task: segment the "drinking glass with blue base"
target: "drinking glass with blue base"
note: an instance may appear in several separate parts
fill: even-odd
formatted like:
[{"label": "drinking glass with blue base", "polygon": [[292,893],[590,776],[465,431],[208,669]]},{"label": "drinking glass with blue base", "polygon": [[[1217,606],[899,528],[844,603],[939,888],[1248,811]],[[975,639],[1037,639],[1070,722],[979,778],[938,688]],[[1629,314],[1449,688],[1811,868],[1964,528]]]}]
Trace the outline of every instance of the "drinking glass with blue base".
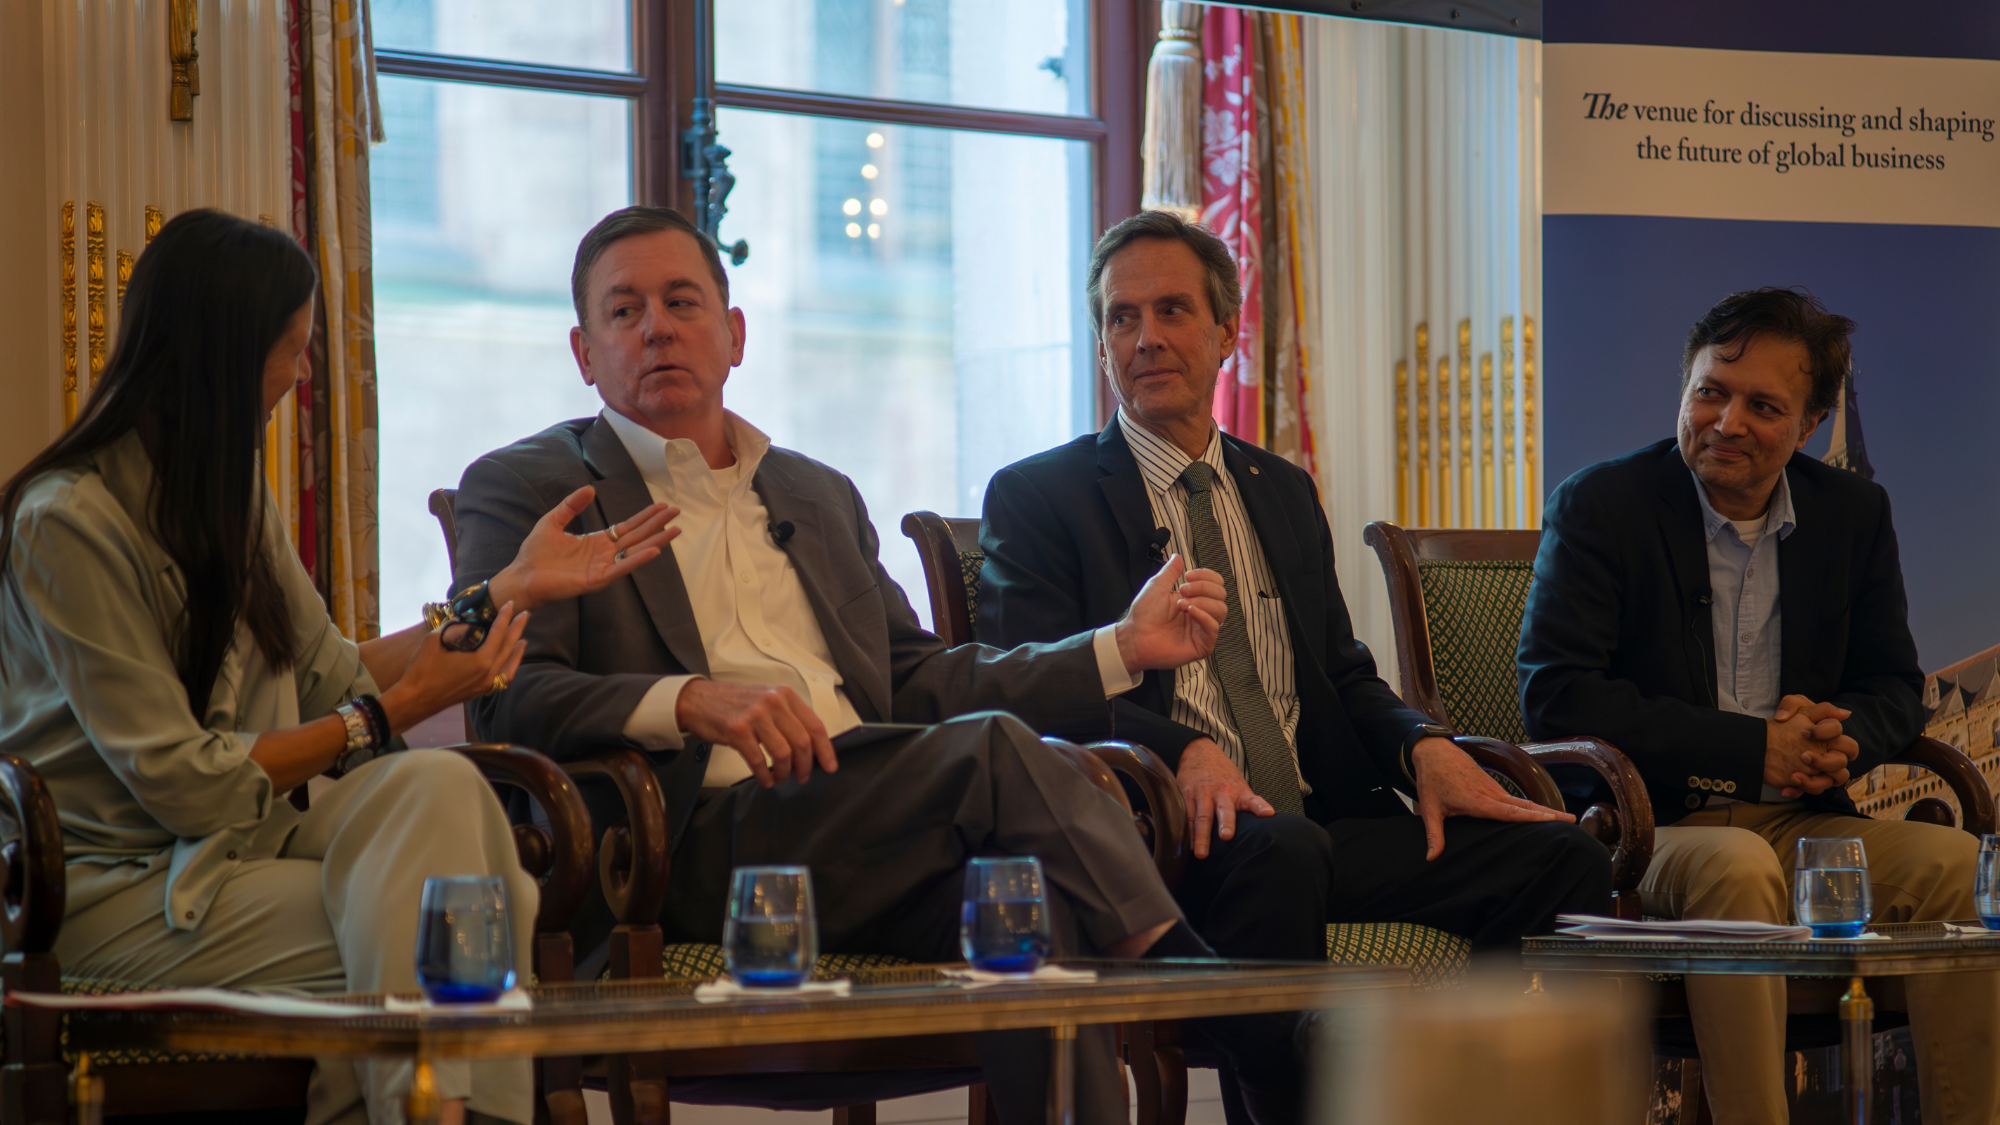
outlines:
[{"label": "drinking glass with blue base", "polygon": [[416,972],[421,989],[434,1004],[493,1002],[515,986],[516,976],[512,928],[505,885],[499,876],[445,876],[427,878],[422,891],[416,951]]},{"label": "drinking glass with blue base", "polygon": [[1797,924],[1809,926],[1815,938],[1854,938],[1866,931],[1872,912],[1872,895],[1862,840],[1850,838],[1810,838],[1798,840],[1795,867],[1795,909]]},{"label": "drinking glass with blue base", "polygon": [[1981,836],[1981,845],[1976,872],[1975,909],[1983,925],[1990,930],[2000,930],[2000,835],[1989,834]]},{"label": "drinking glass with blue base", "polygon": [[961,949],[964,957],[973,967],[991,972],[1026,975],[1034,973],[1048,957],[1052,946],[1050,918],[1040,861],[1032,857],[980,857],[968,861],[961,918]]},{"label": "drinking glass with blue base", "polygon": [[733,871],[723,941],[727,971],[740,987],[751,988],[797,988],[810,979],[818,953],[815,907],[810,872],[803,866],[738,867]]}]

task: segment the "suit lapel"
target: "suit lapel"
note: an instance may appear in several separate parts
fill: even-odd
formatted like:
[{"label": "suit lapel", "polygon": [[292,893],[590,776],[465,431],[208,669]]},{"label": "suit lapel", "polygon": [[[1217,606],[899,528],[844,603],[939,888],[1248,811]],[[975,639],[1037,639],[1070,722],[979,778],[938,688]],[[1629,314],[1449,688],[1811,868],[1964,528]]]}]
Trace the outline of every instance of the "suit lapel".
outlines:
[{"label": "suit lapel", "polygon": [[[1810,511],[1816,498],[1803,474],[1795,476],[1786,471],[1793,512],[1794,532],[1778,541],[1779,579],[1779,609],[1781,618],[1779,691],[1783,693],[1800,682],[1808,657],[1820,642],[1814,634],[1817,622],[1837,619],[1837,615],[1811,612],[1809,607],[1825,607],[1819,586],[1825,570],[1811,563],[1826,556],[1813,547],[1814,532],[1826,528],[1825,517]],[[1786,603],[1798,608],[1800,612],[1785,612]]]},{"label": "suit lapel", "polygon": [[1695,478],[1682,459],[1676,445],[1670,442],[1661,457],[1658,496],[1662,507],[1660,532],[1665,539],[1683,612],[1694,635],[1684,638],[1693,685],[1715,699],[1714,660],[1706,642],[1712,637],[1712,592],[1709,578],[1705,531]]},{"label": "suit lapel", "polygon": [[1098,482],[1126,543],[1128,577],[1134,594],[1159,568],[1162,560],[1154,558],[1152,551],[1156,523],[1143,476],[1115,415],[1098,435],[1098,462],[1100,470],[1106,474]]},{"label": "suit lapel", "polygon": [[[657,560],[633,572],[628,578],[636,586],[658,633],[676,660],[690,673],[706,675],[710,668],[675,552],[669,547]],[[600,417],[583,435],[582,445],[593,472],[597,475],[595,504],[607,526],[630,518],[653,502],[647,485],[612,427]]]},{"label": "suit lapel", "polygon": [[1296,605],[1294,584],[1291,580],[1299,565],[1300,552],[1286,507],[1273,492],[1272,486],[1275,476],[1253,471],[1251,460],[1226,436],[1223,440],[1224,460],[1240,496],[1269,568],[1280,588],[1279,593],[1288,605]]},{"label": "suit lapel", "polygon": [[851,591],[830,589],[827,583],[835,577],[829,531],[822,516],[831,498],[807,495],[816,482],[792,470],[784,452],[773,447],[760,462],[753,483],[772,525],[790,523],[793,530],[780,545],[791,561],[849,697],[863,717],[880,721],[892,714],[887,651],[870,654],[842,621],[837,610]]}]

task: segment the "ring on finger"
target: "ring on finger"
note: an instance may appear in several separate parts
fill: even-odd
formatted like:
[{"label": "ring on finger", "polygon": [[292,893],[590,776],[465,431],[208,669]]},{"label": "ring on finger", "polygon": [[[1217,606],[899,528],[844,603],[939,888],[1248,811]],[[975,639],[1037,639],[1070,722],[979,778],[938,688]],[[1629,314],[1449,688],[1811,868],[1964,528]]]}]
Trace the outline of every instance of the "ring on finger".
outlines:
[{"label": "ring on finger", "polygon": [[508,689],[511,683],[511,678],[504,674],[496,674],[493,679],[489,690],[486,694],[490,695],[499,693]]},{"label": "ring on finger", "polygon": [[612,543],[617,543],[620,538],[620,532],[617,524],[612,524],[607,529],[608,536]]}]

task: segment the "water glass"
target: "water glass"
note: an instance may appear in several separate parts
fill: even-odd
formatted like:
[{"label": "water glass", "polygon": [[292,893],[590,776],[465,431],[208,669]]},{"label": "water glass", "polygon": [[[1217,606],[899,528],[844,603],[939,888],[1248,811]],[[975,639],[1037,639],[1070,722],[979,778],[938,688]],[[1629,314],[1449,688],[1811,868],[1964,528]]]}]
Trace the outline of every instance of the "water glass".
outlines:
[{"label": "water glass", "polygon": [[1859,936],[1866,930],[1872,911],[1872,898],[1863,843],[1860,839],[1811,838],[1798,840],[1795,868],[1795,911],[1798,924],[1809,926],[1816,938],[1842,938]]},{"label": "water glass", "polygon": [[802,866],[737,867],[733,872],[724,931],[724,952],[729,974],[740,986],[754,988],[794,988],[809,980],[818,954],[815,907],[809,869]]},{"label": "water glass", "polygon": [[1008,857],[972,859],[967,866],[961,918],[961,947],[964,958],[975,967],[992,972],[1028,974],[1038,969],[1051,950],[1051,929],[1041,863],[1034,857]]},{"label": "water glass", "polygon": [[1976,873],[1975,909],[1984,926],[1990,930],[2000,930],[2000,835],[1989,834],[1981,836],[1981,845]]},{"label": "water glass", "polygon": [[499,876],[442,876],[426,878],[422,892],[416,948],[416,972],[421,989],[434,1004],[492,1002],[514,987],[516,979],[512,926],[505,883]]}]

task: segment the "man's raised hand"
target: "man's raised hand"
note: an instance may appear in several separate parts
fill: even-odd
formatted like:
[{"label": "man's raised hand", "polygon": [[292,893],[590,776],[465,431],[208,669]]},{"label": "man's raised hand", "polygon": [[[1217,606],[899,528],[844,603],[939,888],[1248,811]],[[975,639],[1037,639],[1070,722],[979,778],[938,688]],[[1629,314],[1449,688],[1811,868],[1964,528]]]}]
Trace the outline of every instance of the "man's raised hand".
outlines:
[{"label": "man's raised hand", "polygon": [[1219,573],[1204,569],[1187,570],[1183,557],[1177,553],[1146,583],[1115,628],[1120,655],[1130,672],[1177,668],[1210,655],[1226,613],[1226,591]]}]

